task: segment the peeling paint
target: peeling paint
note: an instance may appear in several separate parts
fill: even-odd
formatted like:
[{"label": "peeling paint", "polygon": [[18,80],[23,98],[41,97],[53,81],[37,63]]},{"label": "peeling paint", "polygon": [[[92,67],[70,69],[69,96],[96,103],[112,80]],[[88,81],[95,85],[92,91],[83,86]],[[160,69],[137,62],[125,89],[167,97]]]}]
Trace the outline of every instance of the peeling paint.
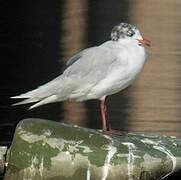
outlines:
[{"label": "peeling paint", "polygon": [[78,141],[69,141],[64,139],[58,138],[47,138],[47,136],[50,136],[50,131],[46,131],[43,135],[36,135],[29,132],[24,131],[20,133],[20,138],[27,142],[32,144],[39,141],[43,141],[42,144],[43,145],[47,144],[51,146],[52,148],[56,148],[60,150],[61,152],[64,148],[65,144],[68,144],[68,150],[71,152],[75,152],[79,151],[79,148],[82,148],[84,153],[94,152],[87,146],[79,145],[83,143],[83,141],[82,140]]},{"label": "peeling paint", "polygon": [[117,151],[117,149],[114,145],[113,147],[113,142],[111,142],[107,155],[105,161],[103,168],[102,176],[101,180],[106,180],[106,179],[108,175],[110,163],[112,158]]},{"label": "peeling paint", "polygon": [[106,134],[102,134],[97,131],[71,126],[48,121],[26,121],[21,127],[17,129],[14,138],[10,151],[8,159],[9,165],[7,171],[7,176],[4,180],[32,180],[55,179],[78,179],[95,180],[129,180],[138,179],[144,175],[144,172],[148,173],[148,176],[143,176],[150,179],[159,179],[160,177],[164,178],[174,171],[181,169],[181,140],[167,137],[157,136],[151,136],[136,134],[124,134],[120,136],[114,136],[112,137]]},{"label": "peeling paint", "polygon": [[42,157],[41,160],[41,162],[39,166],[39,172],[41,177],[43,177],[44,165],[44,157]]},{"label": "peeling paint", "polygon": [[176,147],[179,146],[175,143],[172,144]]},{"label": "peeling paint", "polygon": [[[163,179],[175,171],[177,164],[177,160],[176,158],[169,149],[164,146],[162,141],[161,140],[155,141],[154,141],[150,139],[146,138],[141,140],[143,143],[153,145],[152,147],[157,150],[158,150],[162,152],[170,159],[171,159],[172,165],[172,170],[160,179]],[[171,141],[173,146],[177,147],[177,144],[173,142],[173,139],[176,137],[170,137],[173,138],[169,141]],[[167,136],[164,137],[167,138]],[[153,161],[153,158],[152,159]]]},{"label": "peeling paint", "polygon": [[175,171],[177,163],[176,158],[172,153],[170,150],[165,147],[160,145],[161,146],[153,146],[153,148],[158,150],[164,153],[171,159],[173,166],[172,167],[172,171],[167,174],[163,177],[161,178],[163,179]]},{"label": "peeling paint", "polygon": [[60,138],[59,139],[57,138],[48,138],[45,140],[44,138],[44,142],[50,146],[51,147],[55,149],[56,148],[60,150],[61,152],[63,150],[64,146],[64,140]]},{"label": "peeling paint", "polygon": [[90,180],[91,176],[90,168],[90,164],[87,169],[86,176],[86,180]]},{"label": "peeling paint", "polygon": [[103,137],[107,139],[112,141],[112,137],[105,134],[103,134]]},{"label": "peeling paint", "polygon": [[71,153],[75,153],[79,151],[79,150],[75,144],[75,146],[69,145],[68,146],[67,150]]},{"label": "peeling paint", "polygon": [[128,146],[128,157],[127,158],[128,162],[127,167],[128,165],[128,176],[129,180],[133,180],[133,173],[134,161],[135,157],[133,152],[136,147],[133,143],[127,142],[125,143],[121,143],[123,144],[127,146]]},{"label": "peeling paint", "polygon": [[48,129],[46,129],[45,131],[44,129],[43,135],[45,135],[47,137],[51,136],[52,132]]},{"label": "peeling paint", "polygon": [[144,169],[151,172],[154,167],[159,167],[160,164],[161,166],[162,160],[162,159],[158,157],[154,157],[150,155],[147,153],[143,156],[144,161],[141,163],[141,167],[144,167]]},{"label": "peeling paint", "polygon": [[89,134],[89,138],[91,138],[93,135],[94,134]]},{"label": "peeling paint", "polygon": [[28,171],[24,172],[26,173],[26,172],[31,176],[29,177],[33,177],[37,174],[36,173],[37,168],[38,160],[37,156],[33,156],[35,157],[32,157],[31,162],[32,162],[30,168],[29,166]]},{"label": "peeling paint", "polygon": [[20,138],[23,139],[23,140],[28,142],[29,143],[34,143],[42,140],[46,138],[46,136],[44,135],[36,135],[29,132],[25,132],[23,133],[21,132]]},{"label": "peeling paint", "polygon": [[144,144],[157,145],[161,142],[159,141],[154,141],[150,139],[146,138],[145,138],[140,141],[144,143]]},{"label": "peeling paint", "polygon": [[65,151],[65,154],[68,155],[71,153],[69,151]]},{"label": "peeling paint", "polygon": [[90,153],[94,151],[92,150],[87,146],[79,145],[78,147],[83,149],[83,153]]},{"label": "peeling paint", "polygon": [[73,162],[75,163],[72,163],[72,158],[70,153],[62,152],[56,156],[52,158],[51,159],[51,164],[52,164],[51,168],[47,173],[49,177],[58,176],[66,177],[70,177],[73,176],[76,171],[81,167],[83,168],[88,167],[89,161],[87,156],[83,156],[80,154],[76,153]]}]

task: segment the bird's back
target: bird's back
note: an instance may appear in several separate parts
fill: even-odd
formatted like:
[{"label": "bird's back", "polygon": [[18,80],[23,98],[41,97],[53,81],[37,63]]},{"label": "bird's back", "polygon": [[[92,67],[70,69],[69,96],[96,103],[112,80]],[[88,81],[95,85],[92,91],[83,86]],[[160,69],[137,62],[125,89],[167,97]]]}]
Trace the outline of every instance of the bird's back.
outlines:
[{"label": "bird's back", "polygon": [[[33,108],[45,104],[58,101],[62,101],[68,99],[73,99],[77,101],[81,101],[89,99],[99,99],[103,96],[106,96],[112,94],[121,90],[128,86],[133,79],[135,75],[137,75],[141,69],[143,64],[144,55],[141,54],[143,50],[141,48],[139,55],[135,56],[134,53],[135,49],[132,46],[132,51],[126,46],[120,43],[112,41],[107,42],[102,44],[102,45],[86,49],[75,55],[69,60],[68,65],[63,74],[46,84],[45,84],[34,90],[23,94],[19,96],[15,96],[15,98],[29,98],[17,104],[23,104],[33,102],[39,102],[29,108]],[[140,60],[136,67],[133,58],[135,61]]]}]

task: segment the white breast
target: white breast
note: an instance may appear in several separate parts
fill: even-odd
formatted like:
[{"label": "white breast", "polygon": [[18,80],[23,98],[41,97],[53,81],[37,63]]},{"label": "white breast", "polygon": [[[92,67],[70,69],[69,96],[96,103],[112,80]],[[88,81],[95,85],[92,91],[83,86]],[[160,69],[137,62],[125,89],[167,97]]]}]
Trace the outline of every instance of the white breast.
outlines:
[{"label": "white breast", "polygon": [[[127,65],[125,69],[119,69],[119,68],[115,70],[108,76],[102,81],[93,88],[88,96],[92,99],[94,95],[95,97],[96,98],[100,98],[103,96],[105,96],[113,94],[118,92],[124,89],[130,85],[136,79],[138,75],[141,71],[142,70],[146,60],[146,55],[145,48],[136,44],[137,45],[128,46],[128,57],[127,55],[128,61],[128,67]],[[120,54],[120,58],[122,58],[122,54]]]},{"label": "white breast", "polygon": [[[109,63],[103,64],[96,69],[100,71],[100,74],[102,69],[103,69],[107,71],[107,73],[101,72],[105,74],[99,82],[96,81],[97,75],[95,74],[91,74],[93,75],[89,78],[95,79],[96,84],[91,84],[90,88],[86,88],[86,92],[84,87],[88,84],[89,85],[89,81],[85,82],[83,88],[77,90],[70,98],[74,98],[78,100],[79,101],[89,99],[100,99],[104,96],[107,96],[116,93],[129,86],[135,80],[137,76],[141,71],[143,67],[146,60],[146,55],[144,47],[138,45],[137,41],[131,41],[133,42],[124,43],[122,44],[110,42],[103,44],[103,46],[106,46],[108,52],[111,52],[111,54],[108,53],[107,56],[110,56],[110,65]],[[112,57],[116,57],[115,61],[111,61]],[[102,61],[104,61],[104,56],[102,56]],[[107,66],[106,70],[105,66]],[[101,67],[104,66],[104,68]]]},{"label": "white breast", "polygon": [[134,80],[141,71],[142,70],[144,65],[146,61],[146,52],[144,47],[143,46],[139,46],[137,45],[135,46],[129,47],[129,51],[130,53],[128,57],[130,58],[128,59],[129,65],[129,74],[130,78]]}]

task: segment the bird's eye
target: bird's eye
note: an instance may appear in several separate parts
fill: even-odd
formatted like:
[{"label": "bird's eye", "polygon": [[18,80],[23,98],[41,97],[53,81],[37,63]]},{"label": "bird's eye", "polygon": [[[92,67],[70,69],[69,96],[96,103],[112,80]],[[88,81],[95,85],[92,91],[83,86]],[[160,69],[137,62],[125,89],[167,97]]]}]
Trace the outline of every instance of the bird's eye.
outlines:
[{"label": "bird's eye", "polygon": [[135,34],[133,31],[128,31],[127,34],[130,38],[131,37]]}]

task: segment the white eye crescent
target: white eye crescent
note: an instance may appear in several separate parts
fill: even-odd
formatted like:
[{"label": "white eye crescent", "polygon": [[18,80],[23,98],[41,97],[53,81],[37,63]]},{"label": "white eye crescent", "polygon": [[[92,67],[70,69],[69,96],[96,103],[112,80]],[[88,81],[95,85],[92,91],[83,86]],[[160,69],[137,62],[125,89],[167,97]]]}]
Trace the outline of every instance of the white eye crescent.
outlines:
[{"label": "white eye crescent", "polygon": [[130,38],[131,37],[135,34],[134,32],[130,30],[130,31],[127,32],[127,34]]}]

